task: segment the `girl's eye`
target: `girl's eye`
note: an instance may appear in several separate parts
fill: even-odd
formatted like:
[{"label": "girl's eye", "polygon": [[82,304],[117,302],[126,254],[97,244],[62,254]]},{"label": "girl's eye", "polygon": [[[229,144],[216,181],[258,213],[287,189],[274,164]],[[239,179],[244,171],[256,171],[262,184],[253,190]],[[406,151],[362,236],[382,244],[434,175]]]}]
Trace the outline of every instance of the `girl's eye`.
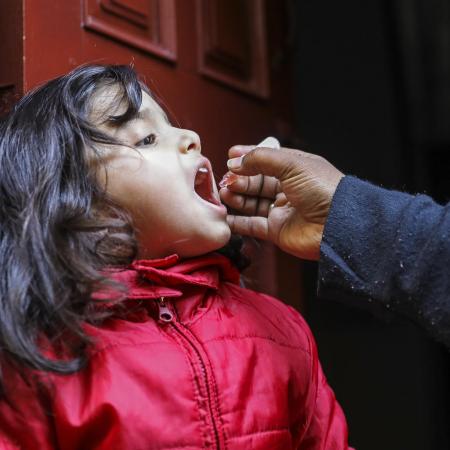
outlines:
[{"label": "girl's eye", "polygon": [[140,141],[135,144],[136,147],[139,147],[153,145],[156,141],[156,135],[154,134],[150,134]]}]

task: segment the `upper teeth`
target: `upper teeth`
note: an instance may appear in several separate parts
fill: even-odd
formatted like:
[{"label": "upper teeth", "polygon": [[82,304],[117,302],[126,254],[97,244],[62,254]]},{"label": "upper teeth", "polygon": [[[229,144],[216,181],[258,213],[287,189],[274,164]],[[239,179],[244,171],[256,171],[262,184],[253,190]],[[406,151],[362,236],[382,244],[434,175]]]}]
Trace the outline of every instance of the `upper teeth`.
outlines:
[{"label": "upper teeth", "polygon": [[208,173],[208,169],[205,167],[201,167],[200,169],[199,167],[199,172],[206,173]]}]

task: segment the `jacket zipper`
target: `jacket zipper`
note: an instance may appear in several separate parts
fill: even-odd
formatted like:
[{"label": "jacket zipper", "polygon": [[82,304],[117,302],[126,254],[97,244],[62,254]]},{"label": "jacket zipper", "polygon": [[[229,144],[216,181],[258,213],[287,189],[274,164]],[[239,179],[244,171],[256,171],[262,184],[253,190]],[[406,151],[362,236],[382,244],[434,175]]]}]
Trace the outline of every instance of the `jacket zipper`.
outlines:
[{"label": "jacket zipper", "polygon": [[218,428],[214,415],[214,409],[212,397],[212,393],[210,392],[210,388],[207,369],[205,362],[200,351],[193,340],[186,332],[187,332],[195,338],[185,325],[177,321],[174,314],[168,306],[163,296],[158,299],[159,317],[160,321],[169,325],[187,342],[197,355],[202,371],[204,382],[206,387],[208,406],[215,439],[216,449],[220,450],[220,440]]}]

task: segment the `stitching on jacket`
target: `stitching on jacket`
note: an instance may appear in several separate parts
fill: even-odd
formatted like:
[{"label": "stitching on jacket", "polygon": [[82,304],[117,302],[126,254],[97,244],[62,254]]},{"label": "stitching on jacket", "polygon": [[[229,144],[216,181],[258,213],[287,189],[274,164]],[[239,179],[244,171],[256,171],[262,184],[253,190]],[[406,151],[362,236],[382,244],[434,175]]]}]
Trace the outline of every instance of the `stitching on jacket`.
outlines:
[{"label": "stitching on jacket", "polygon": [[207,432],[208,424],[206,423],[206,419],[202,419],[200,413],[199,400],[201,396],[196,378],[195,371],[193,364],[187,350],[184,342],[181,338],[177,333],[178,332],[174,332],[169,335],[177,342],[178,346],[182,348],[183,353],[190,371],[191,377],[191,381],[193,386],[194,392],[194,397],[196,401],[197,407],[197,415],[199,423],[203,424],[203,439],[202,448],[206,450],[205,444],[204,444],[207,439],[208,430]]},{"label": "stitching on jacket", "polygon": [[113,348],[124,347],[142,346],[146,346],[154,344],[159,345],[165,345],[169,344],[178,347],[177,343],[162,341],[156,341],[151,341],[135,342],[119,343],[117,342],[108,344],[100,348],[96,348],[94,342],[93,347],[94,347],[89,355],[90,357],[97,356],[97,355]]},{"label": "stitching on jacket", "polygon": [[263,430],[258,430],[256,431],[229,437],[230,440],[236,440],[242,438],[243,438],[254,435],[264,435],[273,433],[277,433],[286,432],[290,434],[290,430],[287,426],[282,428],[278,428]]},{"label": "stitching on jacket", "polygon": [[300,350],[304,352],[308,355],[311,355],[310,351],[298,345],[293,345],[280,342],[272,338],[267,336],[263,336],[248,334],[249,335],[234,336],[230,335],[222,336],[202,341],[203,344],[216,341],[233,340],[256,339],[260,339],[267,340],[280,346]]},{"label": "stitching on jacket", "polygon": [[[267,340],[273,343],[283,347],[300,350],[304,352],[308,355],[311,355],[310,351],[303,348],[302,346],[292,345],[286,343],[282,343],[272,338],[267,336],[262,336],[250,334],[246,335],[237,336],[227,335],[202,341],[201,342],[203,345],[212,342],[218,341],[233,340],[256,339],[260,339]],[[99,348],[95,348],[95,342],[94,347],[91,351],[90,356],[95,356],[107,350],[118,347],[128,347],[146,345],[144,346],[153,345],[171,344],[177,347],[179,346],[175,343],[172,343],[164,341],[157,341],[154,340],[150,341],[136,342],[116,343],[111,343]]]},{"label": "stitching on jacket", "polygon": [[[297,320],[299,316],[302,320],[303,319],[299,312],[290,306],[282,303],[280,300],[262,293],[258,293],[258,300],[250,301],[245,297],[243,299],[242,295],[237,295],[233,293],[227,293],[226,298],[220,295],[219,295],[225,303],[231,299],[248,309],[255,311],[255,313],[267,320],[280,332],[284,335],[284,328],[287,327],[296,335],[298,335],[298,331],[297,327],[299,324]],[[263,313],[259,307],[258,302],[272,307],[282,316],[286,315],[287,312],[295,311],[294,317],[289,317],[294,320],[294,324],[289,320],[283,324],[283,329],[280,329],[279,324],[273,321],[270,314],[268,315]],[[305,327],[302,323],[301,327],[304,332]],[[236,286],[232,287],[236,289]],[[239,291],[238,294],[242,294]]]},{"label": "stitching on jacket", "polygon": [[202,348],[208,360],[208,364],[210,368],[211,374],[211,381],[212,387],[214,391],[216,402],[216,408],[218,412],[218,419],[220,420],[221,430],[223,434],[224,438],[224,450],[227,450],[228,447],[227,442],[228,439],[225,426],[223,420],[221,407],[219,399],[219,393],[213,366],[212,365],[209,355],[204,345],[205,344],[198,339],[191,329],[188,330],[195,336]]}]

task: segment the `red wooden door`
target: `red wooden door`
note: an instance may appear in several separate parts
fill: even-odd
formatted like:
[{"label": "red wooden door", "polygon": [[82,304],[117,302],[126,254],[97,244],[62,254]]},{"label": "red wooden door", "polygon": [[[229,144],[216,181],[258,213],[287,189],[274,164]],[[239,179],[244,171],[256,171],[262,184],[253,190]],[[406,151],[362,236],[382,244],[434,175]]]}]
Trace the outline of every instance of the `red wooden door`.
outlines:
[{"label": "red wooden door", "polygon": [[[3,103],[10,102],[12,92],[20,93],[86,62],[133,64],[162,103],[175,123],[198,132],[201,137],[203,153],[211,159],[218,178],[225,172],[227,148],[236,143],[257,143],[269,134],[281,137],[290,121],[288,64],[283,63],[286,13],[283,2],[270,0],[2,0],[0,7],[0,36],[5,44],[0,49],[1,61],[12,61],[0,67],[0,97],[3,91]],[[253,266],[248,276],[252,285],[264,291],[280,296],[291,304],[298,305],[300,300],[300,270],[297,262],[277,254],[272,247],[263,244],[255,253]]]}]

